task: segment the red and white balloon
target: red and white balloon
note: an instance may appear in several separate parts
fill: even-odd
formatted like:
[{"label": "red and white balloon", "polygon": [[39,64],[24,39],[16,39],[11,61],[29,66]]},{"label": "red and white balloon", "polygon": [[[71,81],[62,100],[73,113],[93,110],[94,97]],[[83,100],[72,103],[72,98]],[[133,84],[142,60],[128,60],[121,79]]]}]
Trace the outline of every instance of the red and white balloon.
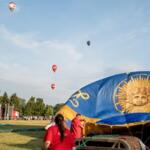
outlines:
[{"label": "red and white balloon", "polygon": [[16,8],[16,3],[12,2],[9,2],[8,7],[10,11],[14,11]]},{"label": "red and white balloon", "polygon": [[57,65],[55,64],[53,64],[52,67],[53,72],[56,72],[57,68]]},{"label": "red and white balloon", "polygon": [[56,85],[55,84],[51,84],[51,88],[53,91],[56,87]]}]

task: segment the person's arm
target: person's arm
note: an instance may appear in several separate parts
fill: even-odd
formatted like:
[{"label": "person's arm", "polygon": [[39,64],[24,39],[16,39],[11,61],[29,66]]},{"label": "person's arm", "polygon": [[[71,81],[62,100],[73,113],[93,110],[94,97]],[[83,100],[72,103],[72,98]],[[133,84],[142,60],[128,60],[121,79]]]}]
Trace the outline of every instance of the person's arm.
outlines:
[{"label": "person's arm", "polygon": [[80,124],[79,125],[83,130],[84,126],[85,125]]},{"label": "person's arm", "polygon": [[53,131],[51,126],[46,132],[45,136],[44,137],[44,142],[43,146],[44,150],[48,150],[49,147],[53,138]]},{"label": "person's arm", "polygon": [[85,122],[82,120],[80,120],[79,126],[83,129],[85,126]]},{"label": "person's arm", "polygon": [[74,137],[73,136],[69,130],[70,134],[70,135],[69,139],[72,147],[72,150],[76,150],[76,145],[75,141],[76,141]]},{"label": "person's arm", "polygon": [[82,120],[81,123],[82,136],[83,138],[85,135],[85,124],[86,124],[85,120]]},{"label": "person's arm", "polygon": [[46,141],[44,142],[44,146],[43,150],[48,150],[48,149],[50,145],[50,141]]}]

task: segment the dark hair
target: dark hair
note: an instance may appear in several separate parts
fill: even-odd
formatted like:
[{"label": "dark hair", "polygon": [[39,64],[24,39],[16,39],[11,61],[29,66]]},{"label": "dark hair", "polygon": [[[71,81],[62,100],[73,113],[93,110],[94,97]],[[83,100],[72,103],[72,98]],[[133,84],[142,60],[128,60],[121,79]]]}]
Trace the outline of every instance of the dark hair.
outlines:
[{"label": "dark hair", "polygon": [[55,122],[59,129],[60,134],[61,136],[60,135],[60,140],[63,141],[65,135],[64,131],[65,133],[64,119],[63,115],[61,114],[57,114],[55,118]]},{"label": "dark hair", "polygon": [[77,118],[77,116],[81,116],[81,114],[77,113],[76,116]]}]

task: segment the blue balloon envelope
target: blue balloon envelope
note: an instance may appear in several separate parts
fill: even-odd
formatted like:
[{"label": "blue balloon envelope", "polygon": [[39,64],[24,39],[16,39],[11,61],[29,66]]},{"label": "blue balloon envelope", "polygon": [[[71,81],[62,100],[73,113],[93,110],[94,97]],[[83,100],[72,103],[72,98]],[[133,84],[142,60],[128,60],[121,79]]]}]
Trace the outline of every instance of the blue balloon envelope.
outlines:
[{"label": "blue balloon envelope", "polygon": [[73,94],[68,100],[63,107],[60,112],[64,113],[65,117],[70,120],[74,117],[76,113],[79,113],[89,122],[100,124],[116,125],[137,124],[137,123],[150,120],[150,71],[140,71],[137,72],[124,73],[108,77],[92,83],[82,88]]}]

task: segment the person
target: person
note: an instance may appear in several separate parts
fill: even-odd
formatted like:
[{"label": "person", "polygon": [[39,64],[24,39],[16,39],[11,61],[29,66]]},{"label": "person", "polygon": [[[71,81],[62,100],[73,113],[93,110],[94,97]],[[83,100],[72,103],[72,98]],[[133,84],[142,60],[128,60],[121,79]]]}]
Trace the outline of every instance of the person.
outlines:
[{"label": "person", "polygon": [[81,123],[83,128],[82,129],[82,137],[86,136],[85,135],[85,130],[86,120],[85,119],[81,119]]},{"label": "person", "polygon": [[78,138],[84,137],[83,136],[84,124],[82,123],[81,118],[81,114],[77,113],[74,119],[72,120],[71,125],[71,129],[70,130],[75,139]]},{"label": "person", "polygon": [[46,132],[44,139],[44,150],[71,150],[75,148],[75,141],[69,129],[67,129],[65,123],[64,118],[62,114],[57,114],[55,118],[55,125],[52,126],[48,128],[48,130]]}]

